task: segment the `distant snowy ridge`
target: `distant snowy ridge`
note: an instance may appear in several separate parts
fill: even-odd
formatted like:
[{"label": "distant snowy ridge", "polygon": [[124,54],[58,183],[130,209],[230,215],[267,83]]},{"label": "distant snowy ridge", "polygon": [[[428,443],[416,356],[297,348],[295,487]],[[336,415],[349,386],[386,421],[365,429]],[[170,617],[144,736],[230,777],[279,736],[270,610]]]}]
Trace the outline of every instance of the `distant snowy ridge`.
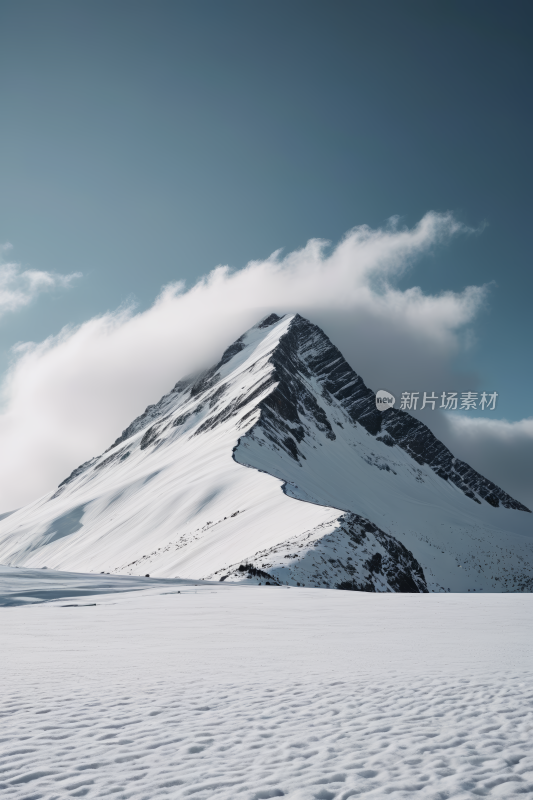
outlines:
[{"label": "distant snowy ridge", "polygon": [[218,364],[197,377],[178,382],[171,392],[137,418],[104,454],[78,467],[53,493],[0,521],[0,562],[61,569],[279,583],[384,591],[530,591],[533,587],[533,534],[530,510],[453,455],[424,425],[402,410],[377,411],[375,397],[320,328],[297,315],[270,315],[228,347]]}]

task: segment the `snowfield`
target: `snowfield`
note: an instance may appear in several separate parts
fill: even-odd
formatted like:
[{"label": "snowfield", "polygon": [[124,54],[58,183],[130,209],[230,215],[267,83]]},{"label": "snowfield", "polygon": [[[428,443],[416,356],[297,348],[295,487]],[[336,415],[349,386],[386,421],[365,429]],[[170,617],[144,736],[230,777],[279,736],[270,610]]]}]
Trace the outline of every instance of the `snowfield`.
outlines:
[{"label": "snowfield", "polygon": [[0,664],[2,703],[0,734],[0,791],[5,800],[46,800],[81,797],[101,798],[225,800],[285,797],[294,800],[346,800],[351,797],[432,799],[533,798],[533,596],[529,594],[417,594],[371,593],[230,583],[158,580],[122,576],[84,575],[1,567],[0,573]]}]

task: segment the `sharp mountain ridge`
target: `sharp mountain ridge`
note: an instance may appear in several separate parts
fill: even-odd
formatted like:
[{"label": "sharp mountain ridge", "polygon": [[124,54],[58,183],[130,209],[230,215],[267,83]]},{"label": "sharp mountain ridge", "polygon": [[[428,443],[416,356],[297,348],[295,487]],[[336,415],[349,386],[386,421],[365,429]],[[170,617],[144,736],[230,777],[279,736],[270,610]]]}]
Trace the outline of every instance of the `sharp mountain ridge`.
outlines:
[{"label": "sharp mountain ridge", "polygon": [[230,345],[216,365],[199,375],[179,381],[169,393],[130,424],[106,452],[75,469],[55,491],[0,521],[0,559],[10,564],[80,570],[278,583],[373,591],[530,591],[533,584],[533,543],[530,510],[452,454],[426,426],[402,410],[378,411],[373,393],[319,327],[298,315],[270,315]]}]

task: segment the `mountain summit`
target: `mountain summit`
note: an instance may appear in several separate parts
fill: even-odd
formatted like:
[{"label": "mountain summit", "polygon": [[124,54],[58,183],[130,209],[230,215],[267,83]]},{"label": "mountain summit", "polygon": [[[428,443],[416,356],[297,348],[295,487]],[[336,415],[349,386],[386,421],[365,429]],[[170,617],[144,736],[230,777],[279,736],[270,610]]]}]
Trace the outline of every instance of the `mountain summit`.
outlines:
[{"label": "mountain summit", "polygon": [[0,521],[0,561],[11,565],[46,566],[59,569],[277,583],[370,591],[531,591],[533,587],[533,525],[528,509],[452,454],[425,426],[404,411],[376,409],[375,397],[320,328],[297,314],[280,317],[272,313],[227,348],[219,363],[198,377],[179,381],[171,392],[137,418],[104,454],[78,467],[55,491]]}]

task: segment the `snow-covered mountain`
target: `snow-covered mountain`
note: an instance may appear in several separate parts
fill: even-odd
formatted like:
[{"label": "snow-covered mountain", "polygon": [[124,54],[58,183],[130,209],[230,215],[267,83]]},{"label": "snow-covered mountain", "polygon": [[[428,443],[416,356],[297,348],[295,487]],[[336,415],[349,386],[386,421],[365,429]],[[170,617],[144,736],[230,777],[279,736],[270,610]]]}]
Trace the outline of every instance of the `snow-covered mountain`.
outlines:
[{"label": "snow-covered mountain", "polygon": [[11,565],[46,566],[57,569],[232,581],[236,580],[381,591],[531,591],[533,587],[533,517],[527,508],[457,458],[419,421],[400,410],[377,411],[374,396],[319,327],[297,315],[270,315],[229,347],[218,364],[195,379],[180,381],[172,391],[133,422],[104,454],[80,466],[52,493],[0,521],[0,562]]}]

